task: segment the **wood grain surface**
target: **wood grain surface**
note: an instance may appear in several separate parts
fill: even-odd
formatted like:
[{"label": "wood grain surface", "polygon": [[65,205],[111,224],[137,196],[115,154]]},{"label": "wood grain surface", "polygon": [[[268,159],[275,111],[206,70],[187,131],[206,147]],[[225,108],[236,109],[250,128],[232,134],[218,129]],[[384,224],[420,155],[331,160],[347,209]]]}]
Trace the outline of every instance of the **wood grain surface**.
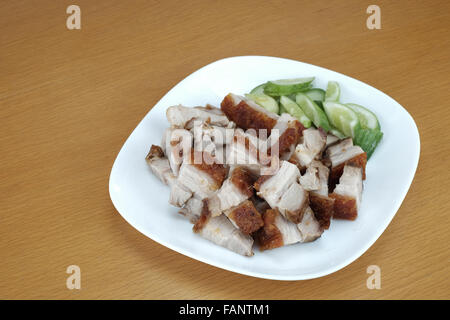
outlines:
[{"label": "wood grain surface", "polygon": [[[1,131],[0,188],[1,210],[0,233],[0,299],[107,299],[382,299],[450,299],[449,266],[449,221],[450,87],[450,1],[440,1],[205,1],[46,1],[2,0],[0,4],[0,123]],[[340,271],[319,279],[287,282],[258,279],[229,272],[199,262],[172,251],[143,236],[121,218],[112,205],[108,192],[108,180],[113,161],[127,137],[152,106],[173,86],[195,70],[218,59],[238,55],[263,55],[285,57],[325,67],[361,80],[385,92],[404,106],[416,121],[421,136],[421,158],[412,186],[395,218],[377,242],[359,259]],[[67,30],[66,25],[66,7],[74,3],[81,7],[81,30]],[[81,267],[81,290],[67,290],[66,285],[66,267],[73,264]],[[368,30],[366,9],[372,3],[381,7],[381,30]],[[381,267],[381,290],[368,290],[366,267],[374,264]]]}]

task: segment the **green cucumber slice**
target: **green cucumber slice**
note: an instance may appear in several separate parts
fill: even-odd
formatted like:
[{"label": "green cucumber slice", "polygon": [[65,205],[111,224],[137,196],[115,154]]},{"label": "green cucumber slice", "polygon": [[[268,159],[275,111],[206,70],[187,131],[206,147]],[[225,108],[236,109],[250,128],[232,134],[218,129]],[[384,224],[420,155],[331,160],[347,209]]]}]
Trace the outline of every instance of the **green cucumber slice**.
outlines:
[{"label": "green cucumber slice", "polygon": [[293,101],[295,101],[296,97],[296,94],[293,94],[286,96]]},{"label": "green cucumber slice", "polygon": [[367,158],[369,159],[373,153],[383,136],[383,133],[378,129],[361,128],[358,133],[356,138],[354,142],[362,148],[367,154]]},{"label": "green cucumber slice", "polygon": [[284,108],[282,104],[280,104],[279,107],[279,115],[282,115],[284,113],[288,113],[288,111]]},{"label": "green cucumber slice", "polygon": [[343,139],[347,137],[346,135],[341,132],[337,129],[333,127],[332,126],[329,132],[330,133],[339,138],[339,139]]},{"label": "green cucumber slice", "polygon": [[359,119],[361,127],[363,128],[374,129],[380,129],[380,125],[378,120],[375,114],[366,108],[360,105],[351,103],[347,103],[346,106],[352,109],[357,115]]},{"label": "green cucumber slice", "polygon": [[285,79],[272,81],[268,81],[264,89],[264,93],[273,96],[282,96],[282,95],[286,96],[307,90],[311,87],[311,84],[315,77],[309,77],[305,78]]},{"label": "green cucumber slice", "polygon": [[264,94],[264,89],[266,85],[266,83],[262,83],[264,84],[259,85],[251,90],[250,93],[253,94]]},{"label": "green cucumber slice", "polygon": [[330,130],[330,124],[326,115],[322,109],[306,95],[302,93],[298,93],[296,96],[296,102],[309,119],[311,119],[315,126],[319,128],[320,127],[327,132]]},{"label": "green cucumber slice", "polygon": [[323,104],[325,112],[332,126],[336,128],[344,134],[353,138],[355,138],[356,134],[360,127],[359,120],[357,114],[353,110],[342,104],[335,102],[329,101],[325,101]]},{"label": "green cucumber slice", "polygon": [[314,89],[310,89],[304,92],[309,98],[316,102],[319,101],[324,101],[325,99],[325,94],[326,94],[325,90],[318,88],[312,88]]},{"label": "green cucumber slice", "polygon": [[323,101],[316,101],[318,100],[314,101],[323,111]]},{"label": "green cucumber slice", "polygon": [[281,108],[282,106],[289,114],[297,119],[302,123],[305,128],[309,128],[311,125],[311,120],[307,117],[303,111],[294,101],[289,98],[285,96],[281,96],[280,101]]},{"label": "green cucumber slice", "polygon": [[327,87],[325,95],[325,101],[333,101],[338,102],[340,97],[340,88],[338,83],[334,81],[329,81]]},{"label": "green cucumber slice", "polygon": [[245,97],[255,102],[262,107],[267,110],[274,113],[278,114],[279,112],[279,106],[276,100],[269,96],[264,94],[245,94]]}]

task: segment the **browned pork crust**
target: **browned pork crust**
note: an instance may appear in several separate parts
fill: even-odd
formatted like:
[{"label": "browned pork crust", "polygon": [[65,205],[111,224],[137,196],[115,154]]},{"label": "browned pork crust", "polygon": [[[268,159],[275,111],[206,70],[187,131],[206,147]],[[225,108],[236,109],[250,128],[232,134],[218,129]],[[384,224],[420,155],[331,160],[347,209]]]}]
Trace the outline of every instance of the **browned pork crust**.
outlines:
[{"label": "browned pork crust", "polygon": [[335,199],[334,204],[334,213],[333,217],[337,219],[355,220],[357,216],[357,206],[356,199],[352,197],[340,195],[335,193],[333,193],[328,196]]},{"label": "browned pork crust", "polygon": [[227,217],[233,220],[242,232],[246,234],[250,234],[256,231],[264,225],[264,223],[260,213],[256,209],[251,201],[247,200],[241,204],[233,209],[231,211]]},{"label": "browned pork crust", "polygon": [[305,192],[306,198],[300,208],[294,211],[291,211],[287,210],[286,212],[286,216],[288,219],[296,224],[300,223],[302,221],[304,214],[306,210],[309,206],[309,193],[307,192]]},{"label": "browned pork crust", "polygon": [[230,177],[231,181],[235,187],[236,187],[244,194],[249,197],[253,196],[254,195],[254,191],[253,184],[255,181],[255,176],[247,169],[243,167],[236,167],[232,172]]},{"label": "browned pork crust", "polygon": [[251,197],[250,199],[258,212],[262,215],[266,210],[271,209],[270,205],[263,199],[260,198],[255,195],[256,196]]},{"label": "browned pork crust", "polygon": [[149,152],[146,157],[146,160],[149,160],[155,158],[162,158],[164,157],[164,153],[161,147],[156,145],[152,145]]},{"label": "browned pork crust", "polygon": [[306,172],[307,167],[306,166],[302,166],[295,155],[294,153],[287,161],[297,166],[297,167],[302,175]]},{"label": "browned pork crust", "polygon": [[255,129],[258,133],[258,129],[267,129],[267,134],[270,135],[270,131],[275,125],[277,120],[268,116],[268,115],[255,109],[248,105],[246,101],[242,100],[236,105],[234,104],[234,100],[230,93],[221,101],[221,109],[230,120],[236,123],[237,126],[243,129]]},{"label": "browned pork crust", "polygon": [[196,222],[193,227],[193,231],[196,233],[200,231],[205,226],[209,219],[211,215],[208,206],[208,199],[204,199],[203,202],[203,206],[202,211],[200,216]]},{"label": "browned pork crust", "polygon": [[333,190],[335,186],[339,181],[339,179],[341,176],[343,172],[345,165],[351,165],[362,168],[362,176],[364,181],[365,179],[365,169],[367,161],[367,153],[364,152],[342,163],[337,166],[331,168],[330,173],[329,182],[330,190]]},{"label": "browned pork crust", "polygon": [[278,142],[279,154],[281,155],[287,152],[289,152],[292,145],[296,145],[299,143],[302,136],[302,132],[304,129],[303,125],[298,121],[294,121],[293,126],[288,128],[283,132],[279,138]]},{"label": "browned pork crust", "polygon": [[[191,150],[190,163],[198,169],[206,173],[214,180],[216,188],[219,188],[228,175],[228,168],[222,164],[216,162],[207,152],[203,152]],[[195,163],[195,160],[199,160],[197,159],[202,159],[201,163]],[[207,163],[204,159],[208,159]]]},{"label": "browned pork crust", "polygon": [[330,197],[322,195],[312,192],[310,194],[310,206],[313,212],[315,217],[319,223],[322,229],[329,229],[330,221],[333,216],[334,210],[334,202],[335,202],[334,198],[330,198]]},{"label": "browned pork crust", "polygon": [[254,187],[256,191],[260,191],[260,188],[262,184],[266,181],[272,177],[274,176],[270,175],[262,175],[255,181],[254,186]]},{"label": "browned pork crust", "polygon": [[283,237],[280,231],[276,225],[275,220],[278,214],[279,214],[277,210],[272,209],[268,209],[263,215],[264,226],[258,230],[255,235],[260,247],[260,251],[281,247],[284,245],[283,241]]}]

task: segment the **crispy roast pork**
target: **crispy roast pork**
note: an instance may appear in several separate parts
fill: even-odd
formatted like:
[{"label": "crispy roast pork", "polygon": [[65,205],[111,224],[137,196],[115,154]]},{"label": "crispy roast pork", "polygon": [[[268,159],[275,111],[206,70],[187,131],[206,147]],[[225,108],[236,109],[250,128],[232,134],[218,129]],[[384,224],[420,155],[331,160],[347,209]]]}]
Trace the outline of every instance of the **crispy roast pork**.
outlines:
[{"label": "crispy roast pork", "polygon": [[264,225],[261,215],[252,202],[248,200],[246,200],[240,204],[225,211],[224,213],[236,227],[240,229],[243,233],[247,234],[251,234],[256,231]]},{"label": "crispy roast pork", "polygon": [[321,161],[313,160],[307,168],[304,174],[300,178],[300,183],[305,189],[309,191],[309,204],[321,226],[324,230],[329,228],[331,219],[334,213],[334,199],[329,196],[328,188],[329,168],[324,165]]},{"label": "crispy roast pork", "polygon": [[310,242],[316,240],[323,232],[323,231],[309,206],[306,210],[300,223],[296,224],[286,219],[275,209],[269,209],[263,214],[264,226],[255,234],[261,250],[271,249],[300,242]]},{"label": "crispy roast pork", "polygon": [[349,138],[341,140],[335,136],[314,128],[305,129],[298,120],[286,113],[279,116],[268,111],[249,99],[230,93],[223,99],[220,109],[211,106],[191,108],[179,105],[168,108],[166,114],[170,127],[164,132],[161,147],[152,145],[146,159],[151,170],[157,178],[170,187],[169,204],[180,208],[179,213],[188,218],[193,225],[193,231],[202,237],[241,255],[251,256],[254,239],[258,241],[261,251],[292,244],[314,241],[329,227],[332,218],[355,220],[360,207],[367,154]]},{"label": "crispy roast pork", "polygon": [[315,159],[321,159],[322,152],[326,145],[326,134],[320,129],[309,128],[303,131],[303,136],[300,143],[297,146],[294,153],[291,158],[290,161],[298,166],[301,170],[305,168]]},{"label": "crispy roast pork", "polygon": [[180,128],[191,129],[195,121],[200,121],[208,123],[212,125],[227,126],[229,122],[228,118],[224,114],[220,109],[211,106],[201,107],[187,107],[180,105],[169,107],[166,112],[166,116],[169,122],[172,127]]},{"label": "crispy roast pork", "polygon": [[254,195],[254,191],[253,184],[255,180],[254,174],[244,167],[237,166],[229,170],[231,171],[228,177],[223,183],[220,189],[213,195],[209,199],[209,209],[213,217],[214,216],[218,216],[223,212],[233,207],[237,206]]},{"label": "crispy roast pork", "polygon": [[286,161],[281,161],[281,165],[278,171],[273,175],[269,175],[261,176],[255,183],[255,187],[258,196],[266,200],[269,205],[273,208],[279,210],[282,215],[289,220],[295,223],[299,223],[308,205],[308,194],[298,182],[300,177],[299,169],[293,164]]},{"label": "crispy roast pork", "polygon": [[267,133],[266,137],[268,137],[272,128],[276,125],[277,120],[279,116],[263,108],[254,102],[241,96],[230,93],[225,97],[221,103],[221,109],[229,119],[235,123],[239,127],[245,130],[248,129],[256,129],[259,135],[261,129],[265,129]]},{"label": "crispy roast pork", "polygon": [[211,196],[221,187],[223,182],[226,178],[228,173],[228,169],[224,164],[216,163],[214,158],[206,152],[200,152],[191,150],[190,154],[185,158],[180,168],[178,178],[178,182],[193,193],[196,196],[201,199],[207,198]]},{"label": "crispy roast pork", "polygon": [[303,125],[296,119],[287,113],[283,113],[277,120],[276,125],[272,128],[272,132],[270,138],[270,150],[275,149],[281,158],[282,157],[287,154],[291,153],[292,149],[298,144],[302,136],[302,133],[304,129]]},{"label": "crispy roast pork", "polygon": [[183,161],[185,156],[190,153],[191,149],[192,149],[193,137],[192,133],[188,130],[176,128],[167,128],[164,134],[163,143],[166,156],[168,160],[173,173],[176,177],[178,175],[180,167]]},{"label": "crispy roast pork", "polygon": [[365,168],[367,160],[367,155],[360,146],[354,146],[351,138],[347,138],[327,148],[326,155],[327,161],[329,161],[331,165],[330,180],[330,185],[333,186],[338,182],[343,172],[344,166],[348,164],[362,168],[362,172],[363,180],[365,179]]},{"label": "crispy roast pork", "polygon": [[242,255],[247,256],[252,256],[253,254],[252,248],[254,240],[250,235],[244,233],[231,222],[224,214],[214,217],[212,217],[208,211],[207,200],[204,200],[204,204],[201,215],[193,227],[193,231],[209,241]]},{"label": "crispy roast pork", "polygon": [[165,156],[162,148],[156,145],[152,145],[149,152],[145,158],[151,170],[156,177],[165,184],[168,184],[168,176],[172,173],[170,165],[168,160]]},{"label": "crispy roast pork", "polygon": [[334,206],[334,218],[353,220],[356,219],[362,196],[363,186],[363,170],[361,167],[350,165],[349,164],[344,166],[343,171],[338,184],[329,196],[335,199]]}]

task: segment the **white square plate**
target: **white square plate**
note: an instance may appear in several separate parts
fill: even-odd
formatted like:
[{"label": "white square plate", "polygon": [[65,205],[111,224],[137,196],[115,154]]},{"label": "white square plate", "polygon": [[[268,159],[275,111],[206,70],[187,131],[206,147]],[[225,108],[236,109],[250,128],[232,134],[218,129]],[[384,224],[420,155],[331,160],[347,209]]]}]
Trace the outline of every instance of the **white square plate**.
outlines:
[{"label": "white square plate", "polygon": [[[175,86],[158,102],[138,125],[124,144],[115,161],[110,175],[109,190],[111,199],[118,212],[135,228],[148,237],[173,250],[200,261],[231,271],[256,277],[283,280],[297,280],[314,278],[326,275],[341,269],[359,257],[373,244],[386,228],[399,208],[412,182],[418,163],[420,148],[419,134],[414,120],[402,106],[384,93],[366,84],[342,74],[309,64],[281,58],[258,56],[243,56],[223,59],[207,65],[190,75]],[[177,213],[178,209],[168,204],[169,189],[152,174],[144,159],[151,145],[160,143],[163,132],[168,125],[165,115],[166,108],[179,103],[188,106],[204,105],[208,103],[218,106],[225,95],[230,92],[241,94],[248,92],[254,87],[268,80],[315,76],[314,86],[324,88],[329,80],[338,81],[341,87],[341,101],[360,104],[375,112],[379,118],[384,136],[367,165],[362,204],[356,221],[332,221],[330,228],[315,243],[297,244],[262,252],[256,249],[254,257],[244,257],[211,243],[192,232],[192,226],[187,219]]]}]

